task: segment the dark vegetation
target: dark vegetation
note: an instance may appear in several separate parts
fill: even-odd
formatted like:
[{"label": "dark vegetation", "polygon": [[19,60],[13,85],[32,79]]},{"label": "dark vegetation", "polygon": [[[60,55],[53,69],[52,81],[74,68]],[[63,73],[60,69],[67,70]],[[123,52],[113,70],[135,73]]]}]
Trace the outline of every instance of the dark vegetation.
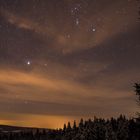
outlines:
[{"label": "dark vegetation", "polygon": [[[139,17],[140,20],[140,5],[138,6],[139,9],[138,11]],[[139,3],[140,4],[140,0],[137,0]]]},{"label": "dark vegetation", "polygon": [[[123,115],[121,115],[117,118],[103,119],[94,117],[93,121],[90,119],[84,122],[82,118],[80,122],[77,126],[75,120],[73,124],[72,126],[69,121],[67,125],[65,123],[63,129],[54,130],[48,129],[36,129],[30,128],[30,129],[14,127],[10,128],[7,126],[1,126],[0,133],[0,140],[140,140],[140,118],[139,113],[136,118],[132,118],[128,119]],[[140,103],[140,84],[135,84],[135,90],[136,94],[138,97],[138,103]]]},{"label": "dark vegetation", "polygon": [[1,131],[0,138],[2,140],[140,140],[140,120],[139,118],[135,119],[127,119],[125,116],[121,115],[117,118],[112,118],[109,120],[99,119],[95,117],[94,120],[83,121],[83,119],[82,118],[78,126],[76,126],[76,122],[75,121],[72,127],[70,123],[69,122],[66,126],[65,124],[63,129],[55,130],[38,129],[34,130],[27,130],[7,131]]}]

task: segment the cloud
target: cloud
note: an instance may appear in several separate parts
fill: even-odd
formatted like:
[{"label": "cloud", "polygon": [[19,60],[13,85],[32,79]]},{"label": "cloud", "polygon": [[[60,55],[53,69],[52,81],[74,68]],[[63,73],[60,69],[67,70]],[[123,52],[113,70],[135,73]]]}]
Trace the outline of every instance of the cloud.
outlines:
[{"label": "cloud", "polygon": [[[88,107],[91,106],[95,108],[95,106],[100,105],[100,100],[104,100],[107,106],[107,100],[115,100],[119,98],[130,97],[131,97],[131,92],[122,90],[118,88],[119,89],[116,88],[118,84],[121,84],[120,81],[120,76],[115,76],[113,75],[100,77],[100,80],[96,79],[96,81],[88,85],[66,79],[61,79],[57,77],[53,78],[47,76],[47,74],[42,74],[33,72],[27,73],[21,71],[5,70],[1,70],[0,73],[0,87],[2,87],[2,89],[0,92],[1,97],[7,98],[7,99],[11,98],[12,100],[17,97],[17,100],[25,100],[50,103],[61,104],[77,105],[79,106],[83,105]],[[129,76],[129,78],[125,80],[122,84],[131,78]],[[110,81],[114,81],[113,83]]]},{"label": "cloud", "polygon": [[[139,37],[137,29],[139,27],[136,22],[137,16],[135,13],[136,6],[134,1],[128,1],[126,0],[113,2],[110,0],[107,2],[92,2],[88,5],[81,4],[83,9],[79,15],[79,26],[75,25],[73,17],[67,15],[69,11],[64,12],[62,7],[64,7],[71,10],[69,6],[73,6],[74,1],[65,6],[63,2],[58,3],[55,10],[49,1],[45,1],[34,9],[31,1],[29,5],[25,2],[20,10],[18,8],[11,11],[11,6],[5,8],[0,7],[0,13],[3,18],[0,17],[7,26],[2,26],[2,33],[1,37],[2,43],[1,52],[0,77],[0,121],[4,124],[33,126],[48,127],[57,127],[62,126],[64,122],[69,120],[80,119],[80,117],[90,117],[95,115],[102,117],[117,116],[122,113],[132,117],[138,109],[135,100],[135,96],[132,88],[133,82],[138,81],[140,76],[139,73],[139,66],[137,66],[139,58],[139,48],[138,44]],[[28,66],[27,67],[26,62],[30,60],[32,65]],[[97,30],[94,32],[90,31],[93,26]],[[45,2],[50,3],[50,5],[46,4]],[[52,124],[50,124],[50,118]]]},{"label": "cloud", "polygon": [[[92,96],[92,90],[89,89],[78,83],[73,82],[61,79],[47,78],[47,75],[41,75],[38,73],[24,73],[19,71],[7,70],[9,71],[2,70],[4,71],[0,71],[1,75],[0,76],[0,81],[1,87],[9,92],[14,93],[10,95],[12,96],[11,97],[16,94],[20,95],[21,97],[23,93],[23,97],[25,96],[32,99],[45,100],[54,101],[72,102],[73,102],[76,100],[80,100],[77,98],[82,98],[88,95]],[[75,99],[72,98],[75,97]]]},{"label": "cloud", "polygon": [[18,27],[18,28],[30,30],[35,32],[43,34],[49,32],[49,29],[43,27],[38,24],[40,23],[35,22],[32,20],[28,18],[26,18],[19,16],[18,15],[8,11],[9,10],[6,10],[2,8],[1,9],[1,15],[10,23]]},{"label": "cloud", "polygon": [[[0,95],[0,111],[2,116],[8,114],[6,113],[12,114],[13,118],[15,117],[17,121],[10,118],[1,118],[1,122],[4,124],[8,123],[9,124],[14,125],[35,126],[34,125],[41,127],[48,127],[52,128],[57,127],[62,127],[62,125],[65,121],[77,119],[78,120],[82,116],[86,118],[96,115],[102,117],[117,116],[121,113],[126,114],[130,116],[134,115],[137,110],[135,100],[133,93],[129,90],[125,90],[129,87],[121,88],[121,85],[125,85],[131,78],[135,79],[136,75],[135,73],[135,77],[132,76],[134,71],[128,71],[120,74],[102,75],[94,82],[87,85],[79,82],[69,80],[65,77],[61,78],[57,76],[53,77],[47,75],[47,73],[42,73],[38,71],[25,72],[25,71],[11,69],[7,68],[2,70],[1,66],[0,75],[0,88],[1,86]],[[53,123],[50,124],[50,120],[48,121],[49,118],[52,118]],[[126,74],[122,81],[120,78],[121,77]],[[59,117],[61,119],[55,119]]]},{"label": "cloud", "polygon": [[[98,7],[100,12],[96,14],[90,13],[87,15],[81,15],[80,17],[81,21],[79,27],[74,29],[73,25],[68,24],[67,22],[63,22],[62,21],[62,25],[54,23],[59,21],[51,21],[48,27],[46,21],[42,23],[36,20],[34,20],[29,16],[22,16],[19,14],[14,14],[16,13],[1,8],[1,13],[8,22],[18,27],[18,28],[25,29],[32,31],[40,35],[39,39],[43,41],[48,42],[48,38],[50,38],[49,44],[50,48],[56,48],[54,49],[63,53],[63,54],[72,53],[72,52],[81,50],[89,48],[95,48],[99,46],[108,40],[117,35],[120,34],[125,31],[126,32],[132,29],[136,24],[137,16],[138,15],[133,12],[136,12],[136,3],[133,1],[127,2],[129,1],[117,1],[117,2],[106,5],[103,9],[102,7]],[[91,23],[92,21],[96,29],[96,32],[91,32],[89,31],[91,27]],[[46,16],[42,15],[45,20]],[[67,37],[68,33],[70,36],[70,38]],[[63,21],[65,17],[61,17]],[[51,19],[49,16],[47,20]],[[71,18],[68,20],[72,20]],[[39,17],[35,18],[38,19]]]}]

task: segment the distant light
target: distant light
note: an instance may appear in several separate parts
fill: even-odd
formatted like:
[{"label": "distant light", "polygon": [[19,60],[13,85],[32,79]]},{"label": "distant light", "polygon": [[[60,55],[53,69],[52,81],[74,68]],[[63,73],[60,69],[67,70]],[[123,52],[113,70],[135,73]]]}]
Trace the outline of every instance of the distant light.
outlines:
[{"label": "distant light", "polygon": [[97,30],[94,28],[91,30],[94,32]]}]

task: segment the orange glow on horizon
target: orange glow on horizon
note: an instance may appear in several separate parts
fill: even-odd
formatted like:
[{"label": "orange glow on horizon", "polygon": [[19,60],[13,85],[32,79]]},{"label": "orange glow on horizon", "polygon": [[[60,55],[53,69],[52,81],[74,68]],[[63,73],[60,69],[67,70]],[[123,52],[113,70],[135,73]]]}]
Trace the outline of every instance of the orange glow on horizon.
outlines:
[{"label": "orange glow on horizon", "polygon": [[9,116],[10,119],[10,116],[17,118],[18,119],[12,120],[13,119],[9,120],[11,119],[8,120],[7,118],[7,120],[3,118],[2,120],[0,117],[0,124],[3,125],[18,126],[23,127],[27,127],[44,128],[55,129],[59,128],[63,128],[64,124],[68,124],[66,123],[71,122],[71,125],[73,125],[73,121],[76,120],[78,122],[80,118],[78,117],[61,116],[57,116],[45,115],[38,115],[22,114],[11,114],[5,113],[7,114],[2,113],[4,114],[1,114],[1,116]]}]

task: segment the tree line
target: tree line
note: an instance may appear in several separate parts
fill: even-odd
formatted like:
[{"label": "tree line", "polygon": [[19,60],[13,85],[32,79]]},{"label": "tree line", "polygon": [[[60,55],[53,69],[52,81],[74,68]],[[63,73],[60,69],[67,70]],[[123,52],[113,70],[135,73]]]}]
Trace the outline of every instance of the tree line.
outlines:
[{"label": "tree line", "polygon": [[73,124],[72,127],[70,122],[68,122],[67,126],[65,123],[63,129],[53,130],[42,130],[38,129],[35,131],[30,130],[30,131],[13,132],[5,133],[1,133],[0,136],[0,140],[140,140],[140,118],[135,118],[137,119],[131,118],[133,119],[127,119],[125,116],[121,115],[117,118],[103,119],[94,117],[94,118],[92,121],[91,119],[84,121],[82,118],[77,127],[76,122],[75,120]]}]

